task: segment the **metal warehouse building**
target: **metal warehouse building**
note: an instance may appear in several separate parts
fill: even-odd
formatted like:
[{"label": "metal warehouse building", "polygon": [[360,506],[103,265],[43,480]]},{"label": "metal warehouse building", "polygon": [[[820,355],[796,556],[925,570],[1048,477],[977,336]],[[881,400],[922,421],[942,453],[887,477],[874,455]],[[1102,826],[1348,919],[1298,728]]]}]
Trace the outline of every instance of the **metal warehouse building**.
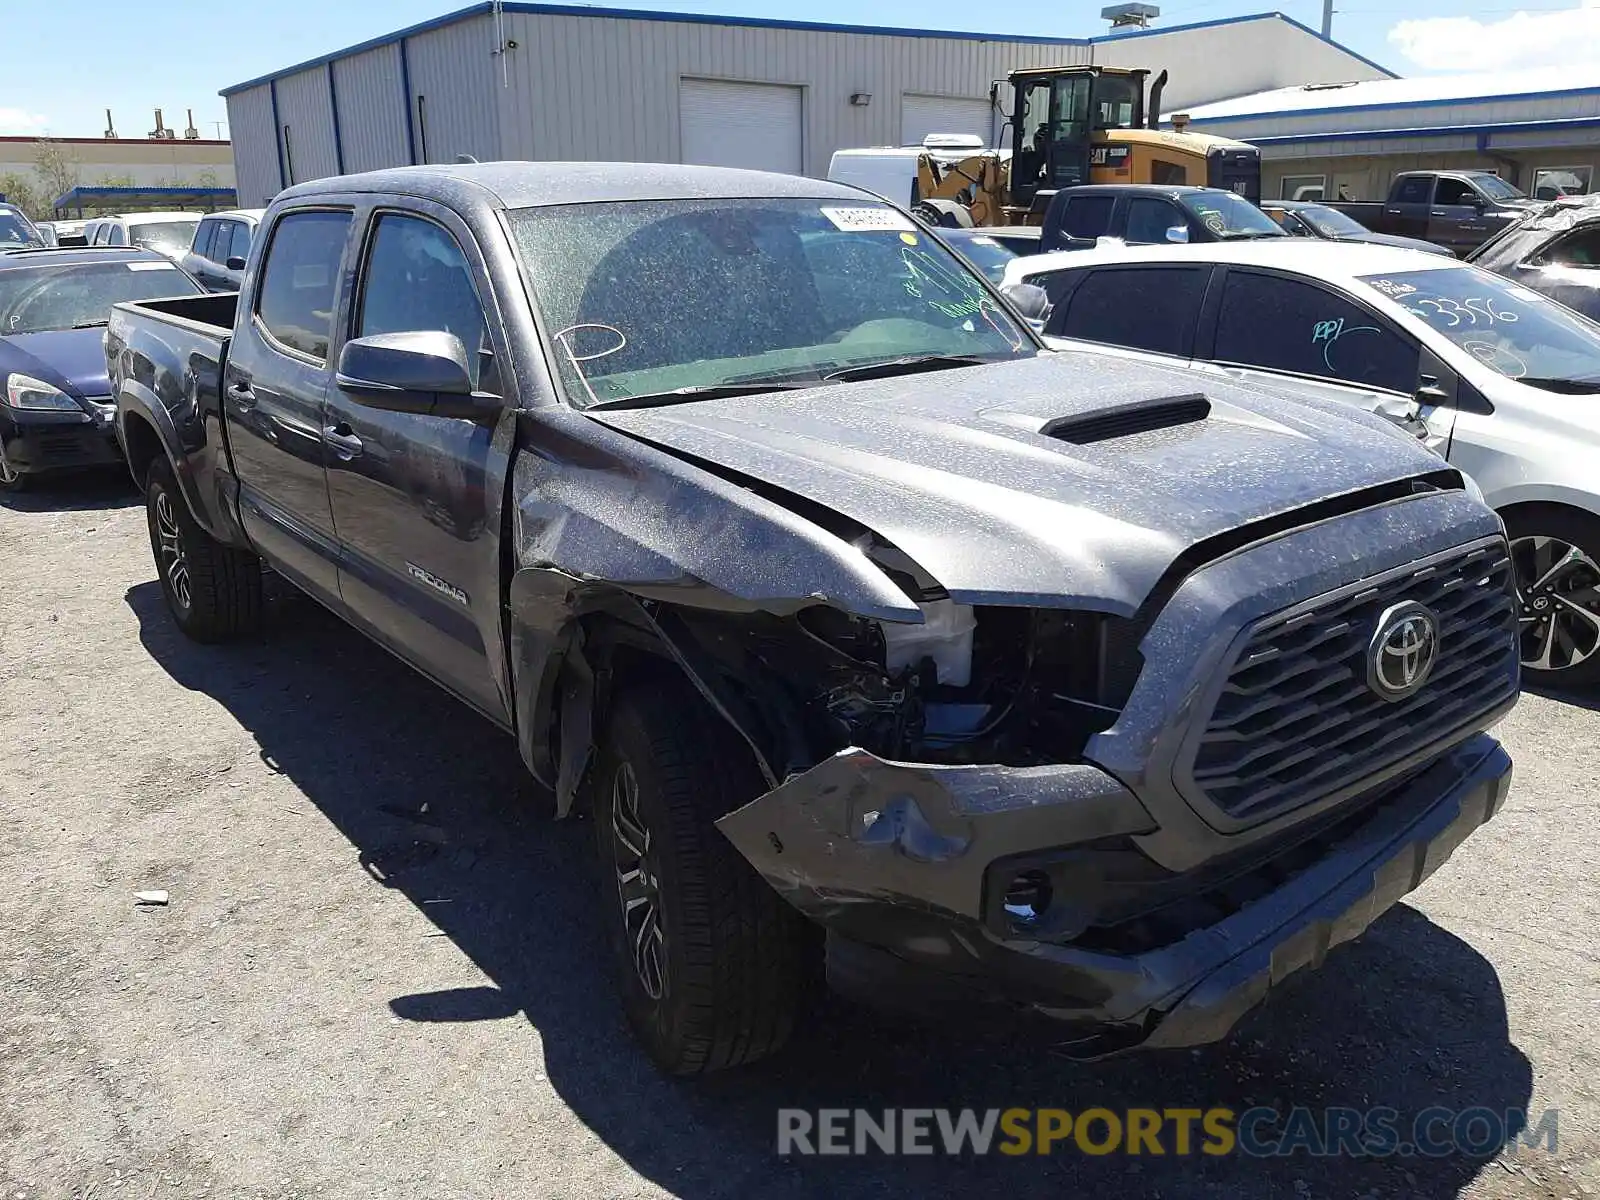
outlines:
[{"label": "metal warehouse building", "polygon": [[745,166],[822,176],[836,148],[917,143],[929,132],[970,132],[992,139],[998,131],[989,86],[1015,67],[1093,63],[1169,70],[1166,111],[1303,82],[1392,79],[1388,71],[1278,13],[1072,39],[860,27],[508,2],[475,6],[225,90],[241,204],[262,204],[288,183],[394,165],[495,159],[660,161]]},{"label": "metal warehouse building", "polygon": [[1535,195],[1594,191],[1594,168],[1600,156],[1600,66],[1562,71],[1559,86],[1552,88],[1550,72],[1523,72],[1384,80],[1280,88],[1194,108],[1191,114],[1195,130],[1240,138],[1259,145],[1263,158],[1263,195],[1284,198],[1383,198],[1395,172],[1420,169],[1490,169]]}]

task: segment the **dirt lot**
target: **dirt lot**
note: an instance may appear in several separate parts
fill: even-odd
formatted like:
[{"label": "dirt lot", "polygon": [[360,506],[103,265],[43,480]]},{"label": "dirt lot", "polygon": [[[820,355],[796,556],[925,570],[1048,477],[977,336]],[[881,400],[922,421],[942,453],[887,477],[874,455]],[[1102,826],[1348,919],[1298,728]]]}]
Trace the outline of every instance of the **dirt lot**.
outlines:
[{"label": "dirt lot", "polygon": [[[1502,729],[1519,771],[1509,806],[1418,893],[1217,1048],[1082,1067],[991,1029],[944,1036],[830,1004],[790,1053],[757,1069],[688,1084],[658,1078],[624,1034],[596,936],[588,827],[536,819],[512,742],[307,601],[286,597],[262,643],[218,650],[188,645],[167,621],[154,580],[138,498],[112,478],[59,485],[0,507],[0,931],[0,1197],[614,1197],[1151,1196],[1600,1196],[1600,714],[1582,704],[1529,695]],[[780,1160],[773,1151],[779,1106],[1092,1106],[1276,1105],[1559,1109],[1560,1152],[1377,1161],[1111,1158]],[[135,891],[167,889],[168,908],[135,908]]]}]

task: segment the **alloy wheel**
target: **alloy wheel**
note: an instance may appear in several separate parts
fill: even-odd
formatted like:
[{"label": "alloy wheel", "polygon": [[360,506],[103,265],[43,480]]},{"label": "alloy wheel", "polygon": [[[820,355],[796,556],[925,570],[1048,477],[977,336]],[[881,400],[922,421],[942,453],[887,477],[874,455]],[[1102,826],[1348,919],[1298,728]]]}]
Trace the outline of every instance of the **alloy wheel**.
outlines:
[{"label": "alloy wheel", "polygon": [[1600,648],[1600,565],[1578,546],[1556,537],[1535,535],[1513,539],[1511,546],[1519,603],[1519,628],[1522,664],[1528,669],[1550,672],[1565,671],[1590,659]]},{"label": "alloy wheel", "polygon": [[20,472],[9,461],[6,455],[3,441],[0,441],[0,487],[8,487],[15,484],[20,479]]},{"label": "alloy wheel", "polygon": [[634,970],[642,987],[652,1000],[660,1000],[665,992],[665,947],[660,911],[660,886],[650,830],[640,815],[638,783],[631,765],[625,761],[618,766],[612,788],[610,817],[615,851],[615,868],[625,936]]},{"label": "alloy wheel", "polygon": [[167,491],[158,491],[155,503],[161,572],[168,584],[174,598],[182,609],[190,609],[192,602],[189,568],[172,502]]}]

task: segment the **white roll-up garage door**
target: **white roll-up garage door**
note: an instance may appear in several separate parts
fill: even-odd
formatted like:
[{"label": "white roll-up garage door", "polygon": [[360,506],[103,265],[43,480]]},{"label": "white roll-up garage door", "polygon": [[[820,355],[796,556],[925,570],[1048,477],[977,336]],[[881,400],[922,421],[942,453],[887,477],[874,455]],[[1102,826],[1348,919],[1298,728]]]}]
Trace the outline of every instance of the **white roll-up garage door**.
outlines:
[{"label": "white roll-up garage door", "polygon": [[920,145],[927,135],[935,133],[971,134],[982,138],[987,146],[993,143],[993,111],[987,98],[954,98],[907,94],[902,97],[902,145]]},{"label": "white roll-up garage door", "polygon": [[803,171],[802,138],[802,88],[791,86],[683,79],[680,88],[681,158],[687,164],[750,168],[797,174]]}]

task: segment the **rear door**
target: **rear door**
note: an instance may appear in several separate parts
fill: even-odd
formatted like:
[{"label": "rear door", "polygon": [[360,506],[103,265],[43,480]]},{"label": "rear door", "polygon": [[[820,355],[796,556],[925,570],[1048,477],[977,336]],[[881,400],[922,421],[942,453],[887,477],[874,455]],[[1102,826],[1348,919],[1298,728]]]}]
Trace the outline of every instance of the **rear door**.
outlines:
[{"label": "rear door", "polygon": [[1425,174],[1401,176],[1392,188],[1389,200],[1383,207],[1383,220],[1379,231],[1424,239],[1428,236],[1430,205],[1432,201],[1435,177]]},{"label": "rear door", "polygon": [[1041,249],[1046,251],[1090,246],[1099,237],[1107,235],[1112,232],[1115,203],[1114,195],[1106,193],[1077,194],[1063,191],[1053,200],[1047,214]]},{"label": "rear door", "polygon": [[247,312],[241,311],[229,349],[223,380],[223,398],[232,460],[239,480],[241,518],[247,532],[277,570],[320,597],[334,603],[338,596],[337,545],[328,494],[323,434],[325,394],[330,373],[330,351],[353,218],[350,208],[287,209],[276,217]]},{"label": "rear door", "polygon": [[[384,411],[367,407],[335,385],[330,389],[324,430],[333,518],[341,546],[340,590],[350,617],[390,648],[495,720],[509,723],[509,709],[490,664],[503,651],[500,640],[499,498],[504,492],[508,457],[505,443],[495,445],[495,423]],[[483,299],[493,295],[482,255],[464,222],[443,207],[411,200],[405,212],[378,208],[367,222],[348,331],[350,338],[410,331],[446,331],[461,339],[473,368],[475,391],[505,395],[496,363],[507,361],[502,324]]]},{"label": "rear door", "polygon": [[1385,317],[1351,297],[1321,283],[1283,273],[1229,267],[1219,282],[1216,302],[1202,324],[1195,355],[1211,370],[1246,382],[1353,405],[1384,416],[1442,454],[1448,450],[1455,414],[1453,405],[1417,403],[1416,397],[1424,367],[1421,345]]},{"label": "rear door", "polygon": [[[1175,365],[1186,364],[1193,352],[1195,333],[1212,267],[1208,265],[1151,265],[1137,264],[1068,272],[1054,289],[1053,307],[1044,327],[1047,335],[1156,354],[1172,359]],[[1049,280],[1030,280],[1052,292]]]}]

